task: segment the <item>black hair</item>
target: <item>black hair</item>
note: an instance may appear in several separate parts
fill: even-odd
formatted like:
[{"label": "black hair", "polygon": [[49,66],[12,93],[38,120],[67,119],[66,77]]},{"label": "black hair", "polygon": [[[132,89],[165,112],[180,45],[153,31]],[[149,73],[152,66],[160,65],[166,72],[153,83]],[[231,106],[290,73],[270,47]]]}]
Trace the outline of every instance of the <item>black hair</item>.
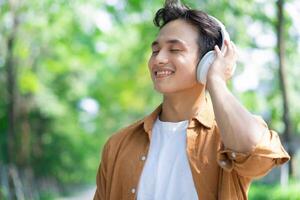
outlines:
[{"label": "black hair", "polygon": [[166,0],[164,7],[159,9],[156,13],[153,21],[155,25],[161,29],[165,25],[169,22],[177,19],[181,19],[193,25],[197,28],[199,35],[197,43],[199,48],[200,60],[206,52],[213,50],[215,45],[218,45],[221,50],[222,40],[221,28],[217,22],[208,16],[204,11],[192,9],[185,5],[181,4],[180,0]]}]

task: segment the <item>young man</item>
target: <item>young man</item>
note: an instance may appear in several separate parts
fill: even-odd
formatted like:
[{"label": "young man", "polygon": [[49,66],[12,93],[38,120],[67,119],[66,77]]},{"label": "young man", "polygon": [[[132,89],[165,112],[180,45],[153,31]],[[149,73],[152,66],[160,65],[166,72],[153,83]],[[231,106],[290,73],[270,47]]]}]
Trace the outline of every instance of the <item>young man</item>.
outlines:
[{"label": "young man", "polygon": [[[97,189],[93,200],[127,200],[131,199],[146,200],[213,200],[218,199],[225,200],[246,200],[249,187],[252,180],[265,175],[273,167],[289,160],[289,156],[283,148],[277,134],[269,129],[262,119],[254,116],[242,106],[227,88],[226,83],[232,76],[232,70],[236,60],[236,49],[231,41],[225,40],[224,44],[226,48],[225,52],[219,51],[222,44],[222,37],[219,24],[206,14],[198,10],[193,10],[173,1],[167,1],[164,7],[157,12],[154,21],[161,30],[152,45],[152,54],[149,61],[149,69],[155,89],[163,95],[163,102],[153,113],[141,120],[121,130],[110,138],[103,150],[102,158],[97,177]],[[206,84],[199,83],[196,78],[196,68],[205,53],[213,49],[216,54],[216,58],[209,68],[206,79]],[[207,89],[210,99],[206,94]]]}]

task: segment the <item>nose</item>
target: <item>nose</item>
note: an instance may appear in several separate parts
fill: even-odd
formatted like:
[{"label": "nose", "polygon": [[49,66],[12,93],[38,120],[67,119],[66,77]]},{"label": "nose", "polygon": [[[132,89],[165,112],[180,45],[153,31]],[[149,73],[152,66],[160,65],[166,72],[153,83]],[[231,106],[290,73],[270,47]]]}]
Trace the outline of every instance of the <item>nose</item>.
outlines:
[{"label": "nose", "polygon": [[160,50],[154,58],[154,61],[155,65],[163,65],[168,63],[169,61],[167,54],[167,53],[162,50]]}]

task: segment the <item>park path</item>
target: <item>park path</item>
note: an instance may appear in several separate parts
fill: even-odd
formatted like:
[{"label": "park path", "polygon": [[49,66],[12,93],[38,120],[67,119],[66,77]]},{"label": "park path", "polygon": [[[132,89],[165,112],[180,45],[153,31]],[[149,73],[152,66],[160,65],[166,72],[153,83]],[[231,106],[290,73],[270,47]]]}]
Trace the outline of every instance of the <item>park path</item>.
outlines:
[{"label": "park path", "polygon": [[74,196],[66,197],[57,198],[56,200],[92,200],[94,195],[94,193],[96,188],[95,187],[91,187],[89,188],[88,188],[80,192],[74,194]]}]

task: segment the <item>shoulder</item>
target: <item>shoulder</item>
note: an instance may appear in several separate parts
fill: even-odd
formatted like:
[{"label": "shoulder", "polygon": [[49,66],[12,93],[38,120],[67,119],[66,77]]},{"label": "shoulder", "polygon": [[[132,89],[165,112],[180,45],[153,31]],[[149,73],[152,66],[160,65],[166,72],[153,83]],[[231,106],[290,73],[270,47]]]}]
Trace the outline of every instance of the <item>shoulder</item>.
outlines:
[{"label": "shoulder", "polygon": [[144,124],[144,120],[142,119],[139,120],[121,129],[116,132],[111,136],[110,137],[107,142],[107,145],[112,146],[114,146],[118,144],[123,141],[123,140],[131,135],[144,130],[143,126]]},{"label": "shoulder", "polygon": [[113,156],[119,152],[126,150],[124,149],[132,148],[137,146],[148,138],[147,133],[152,127],[153,123],[157,117],[161,109],[161,105],[160,105],[149,115],[148,115],[141,119],[123,128],[116,132],[109,138],[104,147],[103,151],[109,152],[110,155]]},{"label": "shoulder", "polygon": [[144,121],[145,120],[141,119],[119,130],[111,135],[105,144],[103,148],[103,151],[107,156],[112,157],[119,152],[122,148],[126,148],[127,145],[128,147],[128,144],[137,141],[133,138],[136,138],[143,135],[144,129]]},{"label": "shoulder", "polygon": [[144,137],[146,135],[145,133],[152,129],[154,122],[157,118],[161,110],[161,105],[159,105],[152,113],[137,121],[124,128],[121,129],[112,135],[107,142],[107,146],[108,145],[116,147],[122,143],[126,143],[130,142],[134,138],[140,137]]}]

